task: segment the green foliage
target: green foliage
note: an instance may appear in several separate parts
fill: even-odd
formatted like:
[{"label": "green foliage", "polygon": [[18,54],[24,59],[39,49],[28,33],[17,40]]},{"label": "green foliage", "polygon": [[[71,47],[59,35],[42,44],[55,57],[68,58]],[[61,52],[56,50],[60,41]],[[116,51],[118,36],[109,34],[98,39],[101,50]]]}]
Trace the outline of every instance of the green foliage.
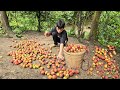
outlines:
[{"label": "green foliage", "polygon": [[102,14],[100,18],[99,26],[99,30],[98,41],[103,45],[109,45],[107,44],[115,46],[120,48],[120,12],[114,11],[109,11],[105,12],[106,11],[102,12]]},{"label": "green foliage", "polygon": [[21,11],[7,11],[8,18],[10,25],[11,26],[13,31],[16,33],[20,33],[24,31],[25,30],[37,30],[37,24],[38,26],[37,22],[38,24],[37,19],[35,14],[37,14],[35,12]]},{"label": "green foliage", "polygon": [[73,14],[74,16],[74,12],[72,11],[51,11],[49,15],[51,16],[49,17],[50,21],[54,24],[60,19],[62,19],[66,22],[73,20],[72,19]]},{"label": "green foliage", "polygon": [[53,28],[50,29],[49,23],[47,22],[41,22],[42,30],[43,31],[49,31]]},{"label": "green foliage", "polygon": [[75,35],[74,29],[73,28],[67,31],[68,36],[72,36]]},{"label": "green foliage", "polygon": [[[38,28],[38,19],[36,15],[36,11],[7,11],[8,19],[11,27],[13,31],[14,32],[19,34],[20,33],[26,30],[37,30]],[[56,25],[56,23],[59,19],[63,19],[66,23],[66,24],[68,23],[72,23],[76,20],[73,19],[75,19],[74,15],[74,11],[41,11],[40,13],[41,17],[40,15],[40,21],[41,29],[42,31],[46,31],[46,30],[48,31]]]},{"label": "green foliage", "polygon": [[72,17],[74,14],[74,12],[72,11],[50,11],[47,17],[47,19],[41,22],[42,30],[43,31],[49,30],[48,31],[56,25],[56,23],[59,19],[63,19],[65,22],[66,23],[71,23],[73,22],[71,21],[75,19],[72,19]]},{"label": "green foliage", "polygon": [[17,34],[23,33],[22,32],[22,30],[20,28],[16,28],[12,31]]},{"label": "green foliage", "polygon": [[[38,24],[38,20],[36,16],[36,11],[7,11],[8,18],[13,31],[16,33],[20,33],[24,31],[25,30],[37,30]],[[57,24],[56,23],[59,19],[63,19],[65,21],[66,25],[68,24],[73,25],[76,20],[79,20],[76,17],[77,12],[75,11],[41,11],[40,13],[41,17],[40,15],[40,21],[41,29],[42,31],[46,31],[46,30],[48,31],[53,27]],[[84,11],[83,14],[83,18],[87,16],[87,17],[90,15],[85,14],[88,12],[86,11]],[[70,34],[74,34],[74,31],[69,30],[71,31],[67,32]]]},{"label": "green foliage", "polygon": [[87,25],[90,21],[91,23],[92,15],[95,13],[92,11],[82,11],[82,21],[85,22],[83,23]]}]

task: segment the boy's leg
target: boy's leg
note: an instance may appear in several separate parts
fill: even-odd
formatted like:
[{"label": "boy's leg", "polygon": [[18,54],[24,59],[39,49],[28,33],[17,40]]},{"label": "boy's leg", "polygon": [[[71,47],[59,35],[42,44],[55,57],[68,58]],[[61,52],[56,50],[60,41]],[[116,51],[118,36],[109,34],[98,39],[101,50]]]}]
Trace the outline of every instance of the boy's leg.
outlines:
[{"label": "boy's leg", "polygon": [[59,39],[56,32],[53,32],[52,35],[54,43],[54,44],[50,46],[53,47],[57,46],[60,41],[60,37]]},{"label": "boy's leg", "polygon": [[56,32],[53,32],[52,35],[55,46],[56,45],[58,44],[58,37]]}]

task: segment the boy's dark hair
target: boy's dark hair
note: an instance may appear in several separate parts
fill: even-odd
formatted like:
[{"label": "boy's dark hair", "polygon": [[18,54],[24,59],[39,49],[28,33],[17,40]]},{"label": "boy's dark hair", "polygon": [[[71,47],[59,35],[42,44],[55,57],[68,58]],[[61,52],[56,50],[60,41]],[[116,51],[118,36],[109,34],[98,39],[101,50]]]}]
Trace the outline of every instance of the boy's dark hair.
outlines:
[{"label": "boy's dark hair", "polygon": [[56,26],[60,29],[64,28],[65,26],[65,22],[63,20],[59,20],[56,24]]}]

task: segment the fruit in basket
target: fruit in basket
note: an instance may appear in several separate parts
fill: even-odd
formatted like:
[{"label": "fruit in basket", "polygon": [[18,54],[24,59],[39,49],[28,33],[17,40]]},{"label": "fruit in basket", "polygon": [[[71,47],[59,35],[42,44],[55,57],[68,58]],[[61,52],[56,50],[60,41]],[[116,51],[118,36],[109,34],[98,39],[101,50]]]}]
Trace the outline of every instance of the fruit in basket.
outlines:
[{"label": "fruit in basket", "polygon": [[66,48],[65,46],[65,51],[68,52],[76,53],[79,52],[83,51],[83,49],[86,49],[86,46],[78,44],[69,44]]},{"label": "fruit in basket", "polygon": [[68,48],[66,48],[67,53],[70,49]]}]

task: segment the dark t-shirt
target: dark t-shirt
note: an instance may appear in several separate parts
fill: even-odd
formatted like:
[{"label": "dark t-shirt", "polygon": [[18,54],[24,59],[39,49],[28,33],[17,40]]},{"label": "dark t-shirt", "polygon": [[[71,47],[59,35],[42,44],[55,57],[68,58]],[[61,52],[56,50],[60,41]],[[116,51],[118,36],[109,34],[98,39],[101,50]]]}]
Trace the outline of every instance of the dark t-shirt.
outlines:
[{"label": "dark t-shirt", "polygon": [[67,33],[66,30],[64,30],[60,33],[57,32],[56,27],[52,28],[51,32],[50,30],[51,36],[54,31],[60,39],[60,43],[63,43],[67,40],[68,41]]}]

